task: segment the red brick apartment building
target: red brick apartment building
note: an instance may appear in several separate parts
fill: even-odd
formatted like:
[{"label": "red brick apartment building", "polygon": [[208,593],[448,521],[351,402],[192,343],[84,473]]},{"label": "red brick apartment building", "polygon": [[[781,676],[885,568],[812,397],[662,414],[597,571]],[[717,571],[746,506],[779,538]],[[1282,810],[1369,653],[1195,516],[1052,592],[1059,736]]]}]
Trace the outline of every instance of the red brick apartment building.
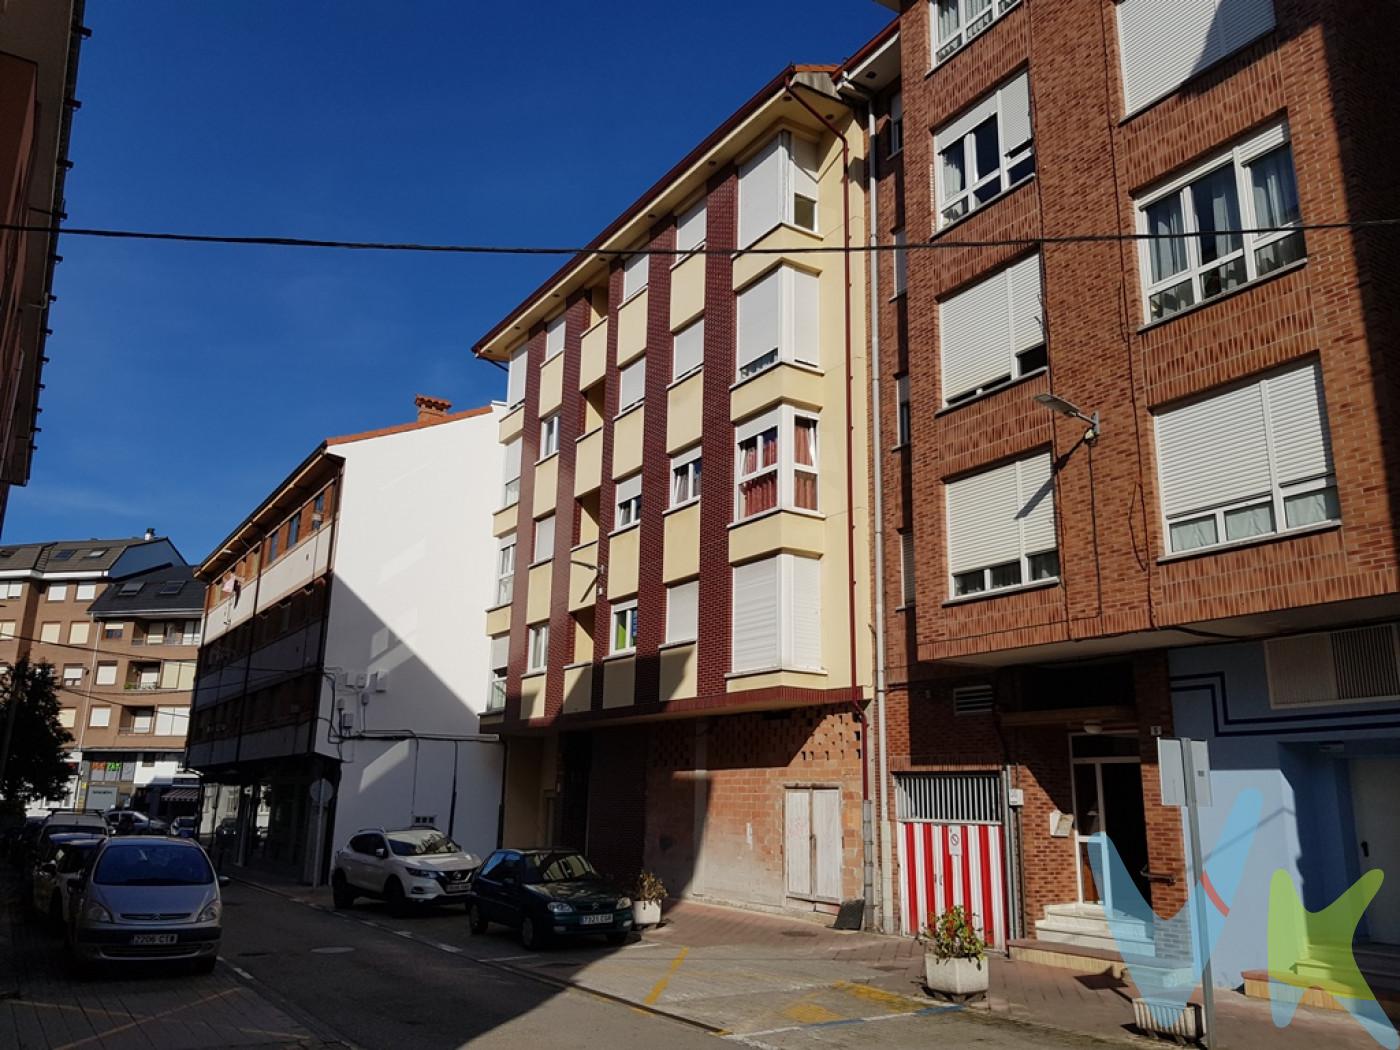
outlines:
[{"label": "red brick apartment building", "polygon": [[[85,0],[10,0],[0,5],[0,221],[9,226],[57,224],[63,216],[71,117],[79,103],[74,98],[80,40],[89,32],[81,25]],[[38,398],[49,320],[57,238],[49,233],[0,229],[0,521],[11,486],[27,484],[37,430]]]},{"label": "red brick apartment building", "polygon": [[[898,32],[875,40],[844,68],[844,83],[875,93],[875,238],[910,250],[882,253],[870,285],[876,313],[872,484],[883,586],[877,611],[887,678],[876,685],[887,717],[878,734],[885,923],[909,931],[953,899],[968,902],[999,946],[1019,937],[1111,949],[1089,857],[1111,836],[1140,890],[1163,915],[1185,901],[1180,813],[1160,806],[1155,737],[1174,734],[1210,740],[1217,803],[1207,814],[1206,849],[1240,786],[1263,790],[1270,831],[1259,836],[1231,923],[1259,915],[1271,866],[1291,871],[1311,908],[1328,903],[1362,870],[1400,853],[1392,812],[1400,730],[1396,517],[1400,233],[1345,224],[1400,217],[1394,161],[1400,113],[1386,90],[1400,38],[1394,6],[1315,0],[914,0],[898,4]],[[1379,944],[1400,942],[1400,894],[1391,886],[1370,909],[1361,934]],[[1225,935],[1236,973],[1255,956]],[[1041,403],[1050,394],[1082,412],[1080,419]]]}]

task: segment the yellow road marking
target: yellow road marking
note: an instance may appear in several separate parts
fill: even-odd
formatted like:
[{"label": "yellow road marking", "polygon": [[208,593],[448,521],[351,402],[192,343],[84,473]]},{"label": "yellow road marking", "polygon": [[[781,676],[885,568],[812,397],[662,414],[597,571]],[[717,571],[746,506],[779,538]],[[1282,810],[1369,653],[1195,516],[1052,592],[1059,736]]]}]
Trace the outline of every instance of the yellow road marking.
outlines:
[{"label": "yellow road marking", "polygon": [[800,1024],[818,1024],[845,1019],[841,1015],[818,1004],[799,1000],[785,1007],[782,1012],[784,1016]]},{"label": "yellow road marking", "polygon": [[654,986],[643,1001],[647,1005],[653,1005],[657,1003],[686,957],[689,951],[688,947],[684,947],[673,960],[666,974]]},{"label": "yellow road marking", "polygon": [[834,987],[849,995],[877,1004],[899,1012],[913,1012],[927,1008],[929,1004],[901,994],[877,988],[869,985],[843,981],[836,981]]}]

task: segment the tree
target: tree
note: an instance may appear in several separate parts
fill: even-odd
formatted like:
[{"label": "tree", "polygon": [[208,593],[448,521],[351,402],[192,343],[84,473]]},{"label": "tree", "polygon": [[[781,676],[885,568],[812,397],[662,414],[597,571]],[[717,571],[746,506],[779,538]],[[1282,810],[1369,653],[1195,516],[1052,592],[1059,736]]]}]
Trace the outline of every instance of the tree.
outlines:
[{"label": "tree", "polygon": [[22,659],[0,681],[0,750],[0,794],[7,809],[20,810],[31,801],[61,797],[71,773],[65,758],[72,737],[61,725],[52,667],[46,664],[32,665]]}]

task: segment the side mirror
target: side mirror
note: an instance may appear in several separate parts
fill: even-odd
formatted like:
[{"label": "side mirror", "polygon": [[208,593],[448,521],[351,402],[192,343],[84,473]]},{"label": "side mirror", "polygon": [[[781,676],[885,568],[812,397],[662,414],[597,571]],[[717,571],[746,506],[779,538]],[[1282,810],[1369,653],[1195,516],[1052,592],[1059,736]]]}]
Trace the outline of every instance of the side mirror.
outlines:
[{"label": "side mirror", "polygon": [[374,856],[379,859],[386,859],[388,855],[386,848],[380,847],[375,849]]},{"label": "side mirror", "polygon": [[230,885],[232,881],[230,877],[226,875],[219,875],[217,878],[218,885],[222,887]]}]

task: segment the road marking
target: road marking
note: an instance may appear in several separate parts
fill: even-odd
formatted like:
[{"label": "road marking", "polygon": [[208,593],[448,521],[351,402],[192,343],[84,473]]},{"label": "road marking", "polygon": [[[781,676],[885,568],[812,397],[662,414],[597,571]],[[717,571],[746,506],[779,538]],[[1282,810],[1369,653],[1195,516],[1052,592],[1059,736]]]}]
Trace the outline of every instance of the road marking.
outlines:
[{"label": "road marking", "polygon": [[903,994],[885,990],[866,984],[844,981],[836,981],[832,987],[848,994],[902,1013],[916,1012],[929,1006],[928,1002]]},{"label": "road marking", "polygon": [[799,1000],[788,1005],[782,1012],[784,1016],[804,1026],[840,1021],[845,1019],[842,1015],[815,1003]]},{"label": "road marking", "polygon": [[667,972],[655,985],[644,999],[645,1005],[651,1006],[657,1003],[666,989],[670,981],[682,964],[688,954],[689,948],[684,946],[673,960]]},{"label": "road marking", "polygon": [[355,948],[348,946],[328,946],[309,949],[312,953],[329,955],[334,954],[342,954],[354,952]]},{"label": "road marking", "polygon": [[431,944],[431,946],[439,950],[452,954],[460,954],[464,951],[459,947],[441,942],[424,942]]},{"label": "road marking", "polygon": [[723,1033],[721,1038],[759,1047],[768,1045],[757,1041],[756,1037],[776,1035],[814,1028],[836,1027],[906,1019],[960,1011],[962,1007],[957,1004],[928,1005],[917,1011],[889,1014],[866,1018],[854,1018],[819,1022],[811,1024],[796,1024],[744,1033]]},{"label": "road marking", "polygon": [[233,972],[246,981],[253,981],[254,979],[252,975],[247,971],[240,967],[230,963],[226,963]]},{"label": "road marking", "polygon": [[634,943],[624,946],[623,950],[629,950],[643,948],[660,947],[661,945],[656,942],[643,941],[639,941]]}]

